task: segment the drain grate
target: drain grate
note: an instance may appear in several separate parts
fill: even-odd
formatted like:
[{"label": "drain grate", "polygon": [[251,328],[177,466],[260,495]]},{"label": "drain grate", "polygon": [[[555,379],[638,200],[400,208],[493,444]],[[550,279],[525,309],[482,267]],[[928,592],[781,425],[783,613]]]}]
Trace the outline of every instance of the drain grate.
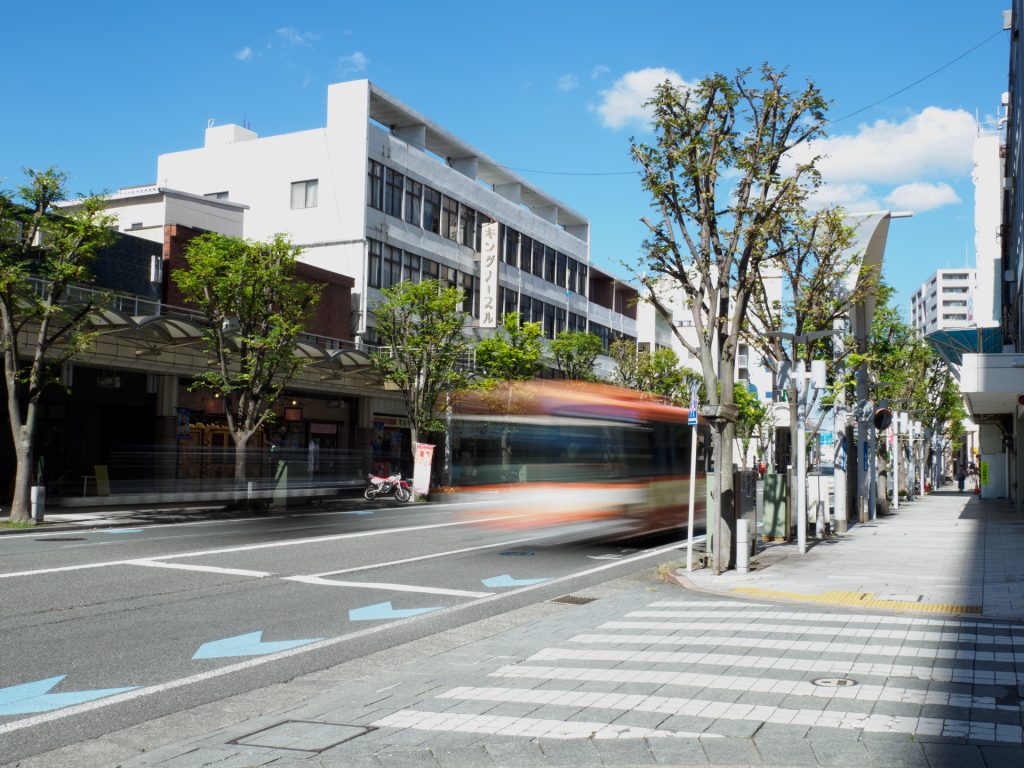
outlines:
[{"label": "drain grate", "polygon": [[597,600],[597,597],[574,595],[564,595],[547,601],[553,603],[560,603],[574,605],[581,605],[588,604]]},{"label": "drain grate", "polygon": [[297,720],[286,720],[227,742],[229,744],[312,753],[319,753],[376,730],[376,727],[368,726]]},{"label": "drain grate", "polygon": [[812,684],[819,687],[850,687],[858,685],[857,681],[847,678],[821,678],[812,681]]}]

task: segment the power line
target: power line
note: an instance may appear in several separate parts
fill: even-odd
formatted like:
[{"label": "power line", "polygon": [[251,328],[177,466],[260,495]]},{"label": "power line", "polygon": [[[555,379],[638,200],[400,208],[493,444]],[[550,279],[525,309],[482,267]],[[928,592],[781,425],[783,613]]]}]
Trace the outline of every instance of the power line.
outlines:
[{"label": "power line", "polygon": [[[907,91],[941,72],[983,46],[1001,34],[1004,30],[1000,29],[988,37],[932,71],[911,83],[865,106],[833,120],[826,120],[824,124],[833,125],[866,111],[890,99]],[[516,172],[549,175],[590,177],[636,175],[640,174],[640,170],[607,172],[577,172],[530,169],[499,165],[503,169]]]}]

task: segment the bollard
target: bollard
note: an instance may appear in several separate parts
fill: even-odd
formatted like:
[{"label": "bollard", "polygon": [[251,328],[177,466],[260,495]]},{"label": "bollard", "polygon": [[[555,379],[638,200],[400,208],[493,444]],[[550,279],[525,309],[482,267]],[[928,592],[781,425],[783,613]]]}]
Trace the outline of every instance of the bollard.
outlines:
[{"label": "bollard", "polygon": [[737,572],[743,574],[749,572],[750,551],[749,528],[749,524],[748,520],[742,518],[736,521],[737,528],[736,541],[736,556]]},{"label": "bollard", "polygon": [[44,521],[45,509],[45,486],[32,486],[30,492],[31,514],[32,518],[35,523],[40,523]]}]

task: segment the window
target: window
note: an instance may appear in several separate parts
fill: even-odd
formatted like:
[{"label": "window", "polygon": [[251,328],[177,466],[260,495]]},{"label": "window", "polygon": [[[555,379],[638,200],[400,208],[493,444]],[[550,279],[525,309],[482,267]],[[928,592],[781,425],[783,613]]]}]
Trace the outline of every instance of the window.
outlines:
[{"label": "window", "polygon": [[368,262],[368,283],[371,287],[380,288],[381,284],[380,276],[381,274],[381,248],[382,244],[378,241],[370,239],[368,242],[369,249]]},{"label": "window", "polygon": [[544,303],[543,308],[544,313],[543,318],[543,335],[547,338],[554,339],[556,331],[556,318],[555,307]]},{"label": "window", "polygon": [[369,159],[368,182],[368,205],[378,210],[383,210],[384,194],[384,165],[375,161]]},{"label": "window", "polygon": [[476,221],[477,215],[475,210],[464,205],[460,206],[459,227],[459,243],[470,248],[474,248],[476,231]]},{"label": "window", "polygon": [[460,276],[460,286],[464,295],[462,309],[474,317],[478,317],[477,308],[477,303],[475,300],[475,285],[476,283],[474,275],[470,273],[463,272]]},{"label": "window", "polygon": [[443,198],[441,216],[441,235],[451,240],[458,242],[458,202],[447,196]]},{"label": "window", "polygon": [[532,271],[532,239],[524,234],[521,235],[520,250],[520,259],[519,266],[523,271],[528,273]]},{"label": "window", "polygon": [[384,211],[387,214],[401,219],[404,181],[404,176],[388,168],[386,172],[385,190]]},{"label": "window", "polygon": [[569,330],[567,326],[567,310],[563,308],[555,308],[555,334]]},{"label": "window", "polygon": [[402,250],[388,245],[383,245],[383,258],[381,274],[381,287],[386,288],[390,287],[401,281],[402,259]]},{"label": "window", "polygon": [[588,265],[580,263],[578,267],[578,293],[585,296],[589,295],[588,274]]},{"label": "window", "polygon": [[402,280],[414,283],[420,282],[420,256],[409,252],[404,252],[403,261]]},{"label": "window", "polygon": [[519,239],[519,233],[515,230],[507,226],[503,226],[502,255],[502,260],[507,264],[518,267],[519,263],[518,251]]},{"label": "window", "polygon": [[518,311],[518,293],[514,290],[502,287],[499,287],[499,306],[502,316],[514,313]]},{"label": "window", "polygon": [[442,265],[440,281],[442,290],[455,287],[458,287],[458,273],[456,269],[444,266]]},{"label": "window", "polygon": [[[229,191],[219,191],[221,192],[208,193],[203,195],[204,198],[221,200],[222,199],[228,199],[229,195]],[[293,208],[295,207],[293,204]]]},{"label": "window", "polygon": [[533,241],[532,256],[532,272],[535,276],[543,278],[544,262],[544,248],[543,244],[535,240]]},{"label": "window", "polygon": [[569,258],[567,260],[567,281],[566,285],[567,291],[576,293],[579,292],[577,286],[578,264],[575,259]]},{"label": "window", "polygon": [[556,252],[552,247],[544,246],[544,279],[549,282],[554,283],[556,280]]},{"label": "window", "polygon": [[421,262],[422,264],[422,280],[439,280],[439,266],[437,262],[429,259],[423,258]]},{"label": "window", "polygon": [[566,262],[567,258],[565,254],[559,252],[556,255],[556,259],[555,276],[554,281],[557,286],[564,288],[566,287],[566,274],[567,266]]},{"label": "window", "polygon": [[475,241],[472,247],[477,253],[481,252],[483,239],[482,230],[484,225],[494,223],[492,219],[480,212],[476,210],[475,215],[476,224],[475,225]]},{"label": "window", "polygon": [[291,183],[291,210],[313,208],[317,207],[318,201],[318,179],[304,180]]},{"label": "window", "polygon": [[417,226],[421,226],[423,187],[420,183],[407,178],[405,185],[405,197],[404,220],[409,223]]},{"label": "window", "polygon": [[441,195],[438,191],[428,187],[424,187],[423,202],[423,228],[436,234],[440,232]]}]

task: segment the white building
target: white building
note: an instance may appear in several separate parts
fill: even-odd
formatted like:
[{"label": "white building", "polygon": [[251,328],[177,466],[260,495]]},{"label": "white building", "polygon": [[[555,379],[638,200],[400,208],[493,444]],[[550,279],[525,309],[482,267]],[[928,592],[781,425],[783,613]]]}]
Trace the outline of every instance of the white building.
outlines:
[{"label": "white building", "polygon": [[[208,126],[203,147],[159,156],[157,174],[160,186],[247,205],[243,235],[261,240],[282,231],[303,248],[302,261],[355,279],[352,327],[358,340],[375,342],[369,309],[383,289],[404,279],[439,279],[443,284],[463,287],[475,327],[492,328],[505,312],[520,311],[528,320],[541,322],[547,339],[564,330],[590,330],[606,341],[617,336],[636,338],[635,290],[589,265],[589,220],[369,82],[362,80],[329,85],[326,127],[266,137],[236,125]],[[488,224],[497,224],[496,269],[481,271],[484,234]]]},{"label": "white building", "polygon": [[923,335],[952,328],[976,327],[975,306],[977,290],[977,270],[972,267],[939,269],[911,296],[910,316],[912,325],[919,335]]}]

